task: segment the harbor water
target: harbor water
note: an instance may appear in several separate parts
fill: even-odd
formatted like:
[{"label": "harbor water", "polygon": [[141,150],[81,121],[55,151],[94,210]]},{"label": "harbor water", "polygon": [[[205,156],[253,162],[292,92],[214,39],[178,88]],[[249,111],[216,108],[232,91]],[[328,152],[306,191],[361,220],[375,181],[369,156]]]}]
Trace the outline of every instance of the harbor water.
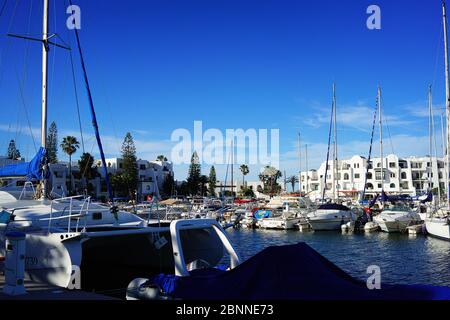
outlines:
[{"label": "harbor water", "polygon": [[[265,248],[274,245],[283,245],[304,242],[345,271],[354,277],[364,281],[370,276],[367,272],[368,266],[375,265],[380,266],[382,283],[399,284],[417,284],[450,286],[450,242],[423,235],[412,236],[407,234],[390,234],[381,232],[369,233],[309,232],[270,230],[254,229],[227,229],[230,239],[243,260],[248,259]],[[286,272],[295,272],[295,270],[286,270]]]}]

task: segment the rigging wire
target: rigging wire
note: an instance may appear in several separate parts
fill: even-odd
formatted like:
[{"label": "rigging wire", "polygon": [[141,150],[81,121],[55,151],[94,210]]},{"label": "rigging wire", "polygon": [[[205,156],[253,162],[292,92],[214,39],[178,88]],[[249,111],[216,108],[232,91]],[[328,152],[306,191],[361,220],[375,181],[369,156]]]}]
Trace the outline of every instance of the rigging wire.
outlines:
[{"label": "rigging wire", "polygon": [[6,7],[6,5],[8,1],[9,0],[5,0],[0,10],[0,17],[1,17]]},{"label": "rigging wire", "polygon": [[[32,139],[35,152],[37,152],[36,143],[31,124],[24,92],[25,85],[27,78],[27,72],[28,60],[30,43],[31,42],[27,41],[25,49],[25,53],[23,62],[22,73],[22,81],[21,81],[16,69],[16,75],[18,83],[22,105],[24,111],[28,126],[31,138]],[[30,9],[28,19],[27,33],[29,33],[31,26],[31,19],[33,11],[33,1],[30,1]]]}]

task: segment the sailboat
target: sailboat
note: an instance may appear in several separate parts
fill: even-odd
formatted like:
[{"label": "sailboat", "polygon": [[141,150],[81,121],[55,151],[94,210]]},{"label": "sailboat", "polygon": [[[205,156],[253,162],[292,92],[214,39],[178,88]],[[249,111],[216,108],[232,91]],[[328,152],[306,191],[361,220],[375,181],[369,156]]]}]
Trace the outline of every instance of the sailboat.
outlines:
[{"label": "sailboat", "polygon": [[448,46],[447,27],[446,8],[445,1],[443,1],[442,6],[444,39],[445,57],[445,73],[446,95],[446,123],[447,127],[446,134],[446,142],[445,167],[447,168],[445,180],[447,193],[446,207],[437,210],[425,219],[425,225],[428,234],[432,236],[447,240],[450,240],[450,191],[448,177],[449,159],[450,131],[449,133],[450,109],[450,91],[449,68]]},{"label": "sailboat", "polygon": [[394,197],[389,197],[384,191],[385,174],[383,152],[382,118],[382,110],[381,89],[379,86],[377,97],[380,132],[380,166],[381,190],[381,195],[380,200],[383,205],[383,209],[381,213],[373,218],[373,221],[378,224],[382,231],[387,232],[398,232],[406,230],[407,227],[421,221],[419,214],[415,212],[409,207],[403,204],[402,201],[395,201],[395,205],[389,205],[389,200],[393,203]]},{"label": "sailboat", "polygon": [[338,190],[339,180],[336,185],[336,179],[338,176],[337,141],[336,104],[336,88],[334,83],[333,86],[333,98],[329,133],[328,148],[323,192],[322,197],[322,202],[325,202],[325,194],[327,187],[327,180],[331,134],[332,128],[334,128],[334,141],[333,178],[332,184],[333,196],[333,201],[330,203],[324,203],[318,206],[318,208],[307,215],[307,219],[312,229],[317,231],[324,230],[340,230],[342,225],[354,220],[352,211],[348,207],[338,203]]},{"label": "sailboat", "polygon": [[[176,221],[169,224],[149,224],[134,214],[118,210],[114,205],[109,206],[92,202],[89,197],[77,196],[54,199],[48,197],[46,148],[47,126],[47,78],[48,52],[53,45],[61,47],[50,40],[54,36],[49,34],[48,26],[49,12],[49,0],[43,0],[43,39],[32,39],[28,37],[18,37],[41,42],[43,55],[42,64],[42,97],[41,146],[37,154],[30,162],[12,165],[0,168],[0,177],[24,178],[40,182],[39,195],[33,199],[23,199],[5,191],[0,191],[0,256],[5,256],[5,239],[10,231],[23,232],[26,237],[25,273],[31,279],[70,289],[99,289],[125,288],[129,281],[139,276],[154,274],[165,271],[170,272],[201,260],[203,265],[216,266],[223,257],[226,235],[215,220],[205,219],[181,221]],[[93,103],[77,29],[74,29],[88,96],[93,125],[104,169],[107,170]],[[107,172],[104,172],[111,202],[113,204],[112,191]]]}]

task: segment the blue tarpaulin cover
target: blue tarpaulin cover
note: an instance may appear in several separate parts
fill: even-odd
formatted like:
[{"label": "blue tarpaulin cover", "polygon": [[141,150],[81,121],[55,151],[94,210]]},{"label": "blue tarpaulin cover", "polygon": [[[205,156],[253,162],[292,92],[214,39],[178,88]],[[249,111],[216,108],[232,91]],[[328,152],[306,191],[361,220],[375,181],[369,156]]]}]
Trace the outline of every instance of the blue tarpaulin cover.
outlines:
[{"label": "blue tarpaulin cover", "polygon": [[433,300],[450,299],[450,288],[424,285],[389,285],[382,282],[380,290],[369,290],[365,282],[355,279],[332,263],[306,244],[301,243],[294,245],[279,246],[267,248],[230,271],[222,271],[215,269],[203,269],[192,271],[189,277],[179,277],[172,275],[158,275],[149,282],[157,284],[174,298],[186,300],[328,300]]},{"label": "blue tarpaulin cover", "polygon": [[42,180],[42,172],[43,164],[46,154],[46,150],[41,147],[38,152],[35,156],[30,162],[14,164],[5,166],[0,168],[0,177],[6,177],[10,178],[21,177],[25,177],[29,180]]}]

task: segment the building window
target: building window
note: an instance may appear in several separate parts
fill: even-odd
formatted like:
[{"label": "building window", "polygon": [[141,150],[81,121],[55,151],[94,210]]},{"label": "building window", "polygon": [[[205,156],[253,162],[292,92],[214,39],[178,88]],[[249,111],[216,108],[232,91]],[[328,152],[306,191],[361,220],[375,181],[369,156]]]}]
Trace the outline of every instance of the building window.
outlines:
[{"label": "building window", "polygon": [[390,177],[393,178],[397,177],[396,176],[395,173],[390,173]]},{"label": "building window", "polygon": [[372,190],[373,188],[373,184],[369,183],[367,183],[366,187],[368,190]]},{"label": "building window", "polygon": [[394,183],[391,183],[390,186],[390,188],[394,189],[396,187]]},{"label": "building window", "polygon": [[346,172],[344,175],[344,180],[349,180],[349,176]]},{"label": "building window", "polygon": [[407,177],[406,172],[402,172],[401,175],[401,179],[407,179]]},{"label": "building window", "polygon": [[378,185],[378,188],[381,188],[382,186],[380,182]]},{"label": "building window", "polygon": [[139,168],[141,169],[139,170],[145,170],[146,168],[145,164],[141,164]]},{"label": "building window", "polygon": [[359,179],[360,178],[360,174],[358,173],[357,173],[354,175],[355,179]]},{"label": "building window", "polygon": [[394,162],[390,162],[389,165],[390,168],[395,168],[396,167],[396,163]]},{"label": "building window", "polygon": [[121,162],[119,165],[120,170],[121,169],[123,168],[123,164]]}]

